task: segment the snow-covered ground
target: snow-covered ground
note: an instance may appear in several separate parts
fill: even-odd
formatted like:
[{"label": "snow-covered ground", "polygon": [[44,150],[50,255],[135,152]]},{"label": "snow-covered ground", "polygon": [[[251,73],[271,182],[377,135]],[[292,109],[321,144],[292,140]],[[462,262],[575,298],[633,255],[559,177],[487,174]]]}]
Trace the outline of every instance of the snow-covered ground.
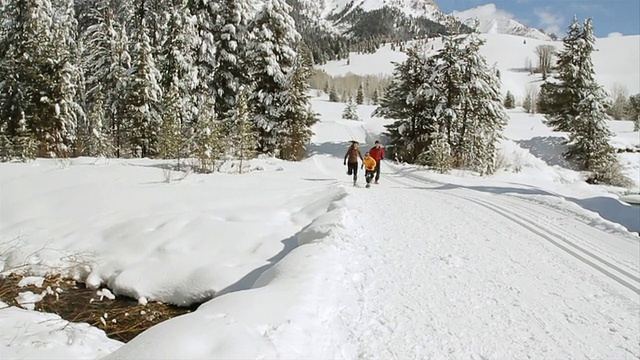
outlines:
[{"label": "snow-covered ground", "polygon": [[[156,358],[340,358],[344,359],[431,358],[578,358],[637,359],[640,355],[640,241],[640,207],[618,201],[619,189],[585,185],[582,176],[561,159],[563,134],[549,131],[539,115],[531,116],[518,109],[508,111],[511,118],[500,148],[502,169],[488,178],[461,171],[438,175],[419,167],[384,161],[382,183],[370,189],[351,186],[341,161],[350,139],[360,141],[366,150],[383,131],[388,120],[370,117],[373,106],[359,106],[360,122],[340,119],[345,104],[330,103],[325,96],[311,100],[320,116],[307,159],[297,164],[268,158],[251,160],[248,174],[238,175],[229,163],[220,172],[208,175],[186,174],[165,170],[171,162],[154,160],[113,160],[83,158],[61,161],[40,159],[28,164],[0,164],[0,271],[27,270],[34,275],[57,272],[138,299],[142,303],[153,300],[183,305],[203,302],[196,311],[158,324],[125,345],[107,338],[102,331],[84,324],[67,323],[56,316],[0,305],[0,358]],[[525,65],[526,51],[506,51],[512,45],[533,51],[536,40],[490,34],[486,51],[499,65],[506,88],[518,94],[533,77],[516,69]],[[622,41],[628,56],[609,56],[613,65],[600,73],[600,78],[626,85],[632,93],[638,92],[637,65],[621,64],[639,53],[637,36],[599,40],[601,49],[607,41]],[[391,72],[390,60],[402,61],[402,54],[383,49],[376,55],[353,55],[350,67],[335,62],[324,67],[333,74],[359,69],[362,73]],[[619,148],[640,147],[640,137],[629,122],[612,121],[613,145]],[[620,153],[629,177],[640,187],[640,153]],[[43,294],[24,293],[20,297],[28,308]]]},{"label": "snow-covered ground", "polygon": [[[0,309],[0,356],[11,358],[88,358],[110,354],[107,358],[443,358],[639,358],[640,241],[626,229],[640,230],[638,207],[627,206],[599,187],[581,185],[577,173],[562,166],[554,147],[554,135],[536,118],[514,110],[503,150],[507,161],[504,170],[488,179],[464,172],[440,175],[419,168],[384,162],[381,184],[371,189],[352,187],[341,161],[349,140],[358,140],[367,148],[382,130],[386,120],[369,117],[373,107],[361,106],[358,111],[364,122],[339,119],[345,104],[329,103],[325,97],[313,99],[313,106],[321,115],[308,159],[298,164],[269,159],[253,160],[251,174],[190,175],[167,184],[163,161],[74,159],[68,164],[43,159],[29,164],[0,164],[0,226],[4,247],[0,252],[5,269],[27,262],[35,273],[57,270],[136,298],[177,303],[204,302],[196,311],[158,324],[125,345],[106,338],[102,332],[85,324],[68,324],[54,316],[13,308]],[[607,208],[591,209],[595,204],[606,204]]]}]

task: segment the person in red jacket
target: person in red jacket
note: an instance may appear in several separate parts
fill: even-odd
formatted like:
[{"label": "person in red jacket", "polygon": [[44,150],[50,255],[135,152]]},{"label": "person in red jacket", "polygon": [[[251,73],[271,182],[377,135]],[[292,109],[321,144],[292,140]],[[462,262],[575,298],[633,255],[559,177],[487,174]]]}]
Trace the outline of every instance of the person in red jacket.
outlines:
[{"label": "person in red jacket", "polygon": [[383,148],[378,140],[376,140],[373,147],[369,150],[369,153],[372,158],[376,161],[375,176],[375,184],[379,184],[380,172],[381,160],[383,160],[384,156],[384,148]]}]

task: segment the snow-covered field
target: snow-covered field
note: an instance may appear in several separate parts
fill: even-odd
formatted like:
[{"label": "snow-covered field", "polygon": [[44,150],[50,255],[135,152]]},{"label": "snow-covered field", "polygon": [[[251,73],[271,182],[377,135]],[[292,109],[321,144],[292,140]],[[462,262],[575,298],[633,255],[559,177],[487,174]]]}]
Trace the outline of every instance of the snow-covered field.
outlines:
[{"label": "snow-covered field", "polygon": [[[612,189],[588,185],[561,160],[560,136],[543,125],[540,118],[513,109],[501,148],[502,170],[488,178],[461,171],[443,175],[422,168],[384,161],[381,184],[371,189],[351,186],[341,161],[349,140],[359,140],[367,149],[383,130],[387,120],[370,117],[373,106],[359,106],[360,122],[339,119],[345,104],[328,102],[325,96],[311,100],[320,117],[306,161],[291,163],[267,158],[250,161],[251,173],[238,175],[228,163],[223,172],[207,175],[172,173],[173,182],[167,182],[167,162],[154,160],[112,160],[79,158],[66,162],[40,159],[28,164],[0,164],[0,269],[8,270],[27,263],[33,275],[58,272],[145,302],[154,300],[182,305],[203,302],[196,311],[158,324],[125,345],[107,338],[102,331],[84,324],[67,323],[56,316],[0,305],[0,358],[76,359],[106,356],[110,359],[221,358],[461,359],[566,358],[637,359],[640,355],[640,237],[640,207],[620,202]],[[640,137],[627,122],[611,122],[616,147],[640,146]],[[640,157],[630,153],[621,155],[630,176],[640,182]],[[368,62],[366,71],[382,71],[390,56]]]}]

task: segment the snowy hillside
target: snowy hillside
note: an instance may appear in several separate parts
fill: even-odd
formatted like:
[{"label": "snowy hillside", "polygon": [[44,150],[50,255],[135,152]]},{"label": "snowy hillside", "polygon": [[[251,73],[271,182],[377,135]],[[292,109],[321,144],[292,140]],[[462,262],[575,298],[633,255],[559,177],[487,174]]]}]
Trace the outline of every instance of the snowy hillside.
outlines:
[{"label": "snowy hillside", "polygon": [[501,11],[497,9],[495,4],[487,4],[463,11],[455,11],[451,14],[470,26],[474,24],[477,19],[478,23],[478,30],[482,33],[516,35],[534,39],[550,41],[550,37],[539,30],[530,27],[520,23],[512,18],[510,14]]},{"label": "snowy hillside", "polygon": [[[540,74],[530,74],[525,67],[530,60],[534,67],[537,61],[535,50],[536,46],[544,44],[552,45],[559,49],[563,48],[561,41],[546,41],[524,38],[519,36],[499,34],[484,34],[480,36],[487,41],[480,51],[487,59],[489,65],[495,65],[500,72],[502,83],[502,92],[511,91],[518,99],[523,97],[527,86],[538,86],[542,83]],[[618,37],[600,38],[596,40],[596,51],[592,55],[596,78],[601,85],[611,90],[616,84],[626,87],[630,94],[640,93],[640,35]],[[402,62],[406,56],[398,50],[392,51],[390,45],[386,45],[373,54],[350,53],[350,65],[343,61],[333,61],[318,67],[331,75],[344,75],[351,72],[358,75],[375,74],[391,74],[394,68],[392,62]],[[440,39],[434,39],[426,43],[425,48],[428,52],[436,52],[441,46]]]},{"label": "snowy hillside", "polygon": [[356,9],[360,9],[366,12],[379,9],[386,6],[399,9],[407,15],[416,16],[424,16],[430,19],[434,19],[441,13],[438,7],[433,0],[345,0],[326,0],[322,1],[316,1],[317,6],[323,6],[321,13],[322,17],[334,16],[340,14],[345,15]]}]

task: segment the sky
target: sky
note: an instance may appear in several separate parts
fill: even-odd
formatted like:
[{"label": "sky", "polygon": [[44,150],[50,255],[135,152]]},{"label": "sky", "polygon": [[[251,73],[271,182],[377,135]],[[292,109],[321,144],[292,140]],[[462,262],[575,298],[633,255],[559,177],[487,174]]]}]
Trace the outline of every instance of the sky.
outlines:
[{"label": "sky", "polygon": [[640,34],[640,0],[437,0],[435,1],[442,11],[449,13],[455,10],[460,11],[490,3],[494,3],[499,11],[512,18],[532,27],[544,29],[548,33],[554,33],[560,37],[564,36],[567,26],[575,14],[580,21],[589,17],[593,18],[594,29],[597,37],[604,37],[618,35],[635,35]]}]

